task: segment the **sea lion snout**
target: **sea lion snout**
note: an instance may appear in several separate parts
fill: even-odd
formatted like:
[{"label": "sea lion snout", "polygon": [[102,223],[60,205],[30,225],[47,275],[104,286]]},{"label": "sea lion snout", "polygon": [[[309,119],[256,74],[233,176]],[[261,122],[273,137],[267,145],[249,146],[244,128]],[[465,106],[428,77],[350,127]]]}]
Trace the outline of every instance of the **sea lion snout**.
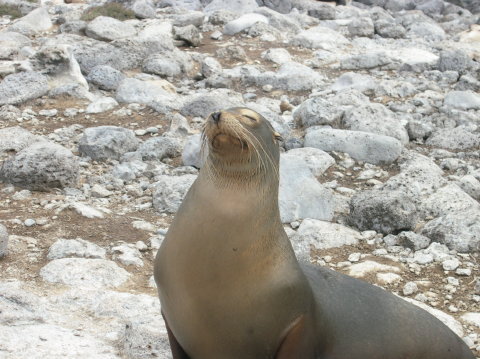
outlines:
[{"label": "sea lion snout", "polygon": [[217,112],[213,112],[210,116],[214,123],[218,125],[218,121],[219,123],[221,116],[221,112],[219,111],[215,111]]}]

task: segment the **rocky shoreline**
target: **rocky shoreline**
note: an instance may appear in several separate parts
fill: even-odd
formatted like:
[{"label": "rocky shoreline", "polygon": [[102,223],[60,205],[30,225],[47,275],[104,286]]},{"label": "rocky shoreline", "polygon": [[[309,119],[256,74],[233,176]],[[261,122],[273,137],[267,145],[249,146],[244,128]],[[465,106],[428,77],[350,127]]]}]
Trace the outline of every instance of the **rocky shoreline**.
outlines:
[{"label": "rocky shoreline", "polygon": [[279,197],[282,220],[298,257],[374,283],[432,312],[465,340],[472,350],[480,356],[480,15],[473,2],[461,2],[473,12],[442,0],[363,0],[343,7],[310,0],[274,1],[135,0],[122,2],[135,18],[121,21],[106,15],[82,21],[82,14],[106,1],[0,1],[0,5],[15,4],[24,16],[0,18],[0,358],[170,358],[169,346],[152,277],[152,261],[177,208],[201,167],[200,134],[205,117],[212,111],[233,106],[247,106],[263,114],[283,137]]}]

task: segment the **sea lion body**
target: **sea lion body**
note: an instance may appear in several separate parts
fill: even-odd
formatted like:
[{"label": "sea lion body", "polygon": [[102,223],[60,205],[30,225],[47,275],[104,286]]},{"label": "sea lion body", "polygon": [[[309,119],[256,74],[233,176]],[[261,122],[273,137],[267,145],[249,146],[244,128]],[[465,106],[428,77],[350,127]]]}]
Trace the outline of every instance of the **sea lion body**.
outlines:
[{"label": "sea lion body", "polygon": [[470,359],[474,357],[463,342],[441,322],[424,311],[377,287],[324,268],[298,264],[280,219],[278,204],[278,164],[279,160],[278,135],[263,117],[248,108],[233,108],[211,115],[207,121],[205,137],[209,152],[205,163],[181,205],[156,257],[154,273],[174,359],[245,359],[249,358],[306,359],[403,359]]}]

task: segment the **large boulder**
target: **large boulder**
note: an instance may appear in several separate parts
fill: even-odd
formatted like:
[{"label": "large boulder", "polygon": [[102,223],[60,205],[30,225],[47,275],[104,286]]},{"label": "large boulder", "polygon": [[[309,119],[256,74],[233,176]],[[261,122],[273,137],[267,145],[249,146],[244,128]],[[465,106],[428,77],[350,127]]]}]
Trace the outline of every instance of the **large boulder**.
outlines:
[{"label": "large boulder", "polygon": [[0,177],[3,181],[31,189],[38,190],[45,190],[52,188],[75,187],[77,184],[79,173],[79,168],[78,157],[73,155],[71,151],[60,145],[44,141],[32,144],[32,145],[25,148],[4,162],[0,170]]},{"label": "large boulder", "polygon": [[26,101],[37,98],[46,94],[49,89],[47,78],[43,75],[37,72],[25,72],[17,73],[6,76],[0,84],[0,105],[11,104],[20,104]]},{"label": "large boulder", "polygon": [[134,152],[138,147],[140,142],[135,136],[134,132],[128,129],[114,126],[100,126],[85,129],[83,136],[80,140],[78,149],[81,154],[89,157],[95,160],[120,159],[121,155],[127,152]]}]

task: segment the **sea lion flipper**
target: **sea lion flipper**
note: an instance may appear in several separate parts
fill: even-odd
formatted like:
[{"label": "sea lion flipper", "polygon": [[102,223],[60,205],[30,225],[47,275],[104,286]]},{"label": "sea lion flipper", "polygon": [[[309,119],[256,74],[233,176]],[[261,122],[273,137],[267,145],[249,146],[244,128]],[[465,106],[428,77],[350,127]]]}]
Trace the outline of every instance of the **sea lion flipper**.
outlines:
[{"label": "sea lion flipper", "polygon": [[306,325],[305,322],[305,316],[303,315],[298,318],[287,328],[285,336],[281,343],[279,348],[275,356],[275,359],[307,359],[314,358],[313,353],[309,352],[312,350],[306,345],[305,336]]},{"label": "sea lion flipper", "polygon": [[165,324],[167,331],[173,359],[191,359],[178,342],[170,328],[166,319],[162,311],[162,317],[164,318]]}]

